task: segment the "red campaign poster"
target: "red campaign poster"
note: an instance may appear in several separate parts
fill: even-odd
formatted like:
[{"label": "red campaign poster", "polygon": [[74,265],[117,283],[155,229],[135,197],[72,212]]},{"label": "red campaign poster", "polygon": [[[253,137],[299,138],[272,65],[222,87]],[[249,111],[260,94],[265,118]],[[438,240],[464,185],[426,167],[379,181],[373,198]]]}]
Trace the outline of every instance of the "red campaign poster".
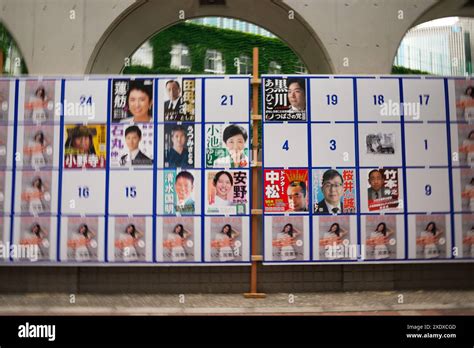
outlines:
[{"label": "red campaign poster", "polygon": [[399,183],[398,168],[382,168],[380,169],[375,169],[369,172],[368,177],[370,186],[368,189],[368,205],[369,211],[374,211],[392,208],[397,208],[399,205]]},{"label": "red campaign poster", "polygon": [[308,211],[308,169],[266,169],[264,172],[264,208],[265,212],[270,213],[274,212],[278,213],[285,212],[304,212]]}]

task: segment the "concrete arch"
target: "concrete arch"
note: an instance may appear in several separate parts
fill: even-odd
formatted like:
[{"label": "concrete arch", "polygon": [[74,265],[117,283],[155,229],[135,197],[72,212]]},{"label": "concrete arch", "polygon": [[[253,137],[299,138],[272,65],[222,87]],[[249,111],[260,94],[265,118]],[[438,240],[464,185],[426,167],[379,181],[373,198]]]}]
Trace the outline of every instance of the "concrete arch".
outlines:
[{"label": "concrete arch", "polygon": [[[10,36],[16,47],[19,53],[21,59],[26,69],[27,72],[28,70],[28,62],[23,53],[22,47],[22,43],[17,40],[13,33],[9,28],[7,23],[0,18],[0,23],[3,25]],[[3,58],[5,62],[6,57],[3,57]]]},{"label": "concrete arch", "polygon": [[474,17],[474,4],[469,0],[442,0],[430,7],[415,20],[410,27],[410,28],[417,25],[433,20],[446,17]]},{"label": "concrete arch", "polygon": [[179,17],[180,11],[184,11],[185,18],[189,19],[198,17],[217,16],[239,19],[261,26],[279,37],[296,53],[307,67],[310,73],[333,73],[335,69],[322,42],[310,26],[295,11],[293,19],[289,19],[288,13],[292,9],[279,0],[227,0],[225,5],[206,5],[202,6],[198,0],[184,0],[180,1],[167,2],[165,6],[157,1],[139,1],[126,9],[109,27],[99,40],[89,59],[85,73],[97,74],[101,73],[106,74],[119,73],[123,66],[125,57],[129,57],[141,44],[156,33],[181,21]]}]

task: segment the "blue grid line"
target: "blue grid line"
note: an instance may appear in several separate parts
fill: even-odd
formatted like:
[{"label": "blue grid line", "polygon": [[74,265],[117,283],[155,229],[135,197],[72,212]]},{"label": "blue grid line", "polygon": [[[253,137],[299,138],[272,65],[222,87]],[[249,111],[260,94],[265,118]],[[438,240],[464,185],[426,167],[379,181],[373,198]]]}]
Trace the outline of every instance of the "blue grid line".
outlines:
[{"label": "blue grid line", "polygon": [[[445,77],[444,81],[445,97],[445,106],[446,128],[448,152],[448,164],[449,172],[448,170],[449,189],[450,209],[451,231],[451,247],[453,248],[455,245],[455,239],[454,216],[454,201],[453,188],[452,165],[451,133],[450,126],[450,111],[449,98],[448,81]],[[455,258],[451,250],[451,252],[451,259]]]},{"label": "blue grid line", "polygon": [[[65,107],[61,108],[60,123],[60,128],[59,151],[59,161],[58,166],[59,168],[58,188],[58,197],[57,232],[56,259],[58,262],[61,261],[60,253],[61,229],[62,205],[62,184],[64,159],[63,156],[64,130],[64,108]],[[62,78],[61,83],[61,105],[64,105],[65,92],[66,80]]]},{"label": "blue grid line", "polygon": [[357,82],[357,78],[353,78],[353,82],[354,118],[354,128],[355,140],[354,138],[355,146],[355,163],[357,168],[356,171],[356,209],[357,237],[357,242],[360,246],[362,244],[361,237],[361,218],[360,211],[361,213],[360,196],[360,169],[359,165],[360,161],[359,156],[359,145],[358,116],[359,118],[358,109],[358,97]]},{"label": "blue grid line", "polygon": [[[406,165],[406,155],[405,132],[405,117],[403,108],[401,108],[400,113],[401,113],[400,117],[402,121],[400,125],[401,127],[401,134],[402,156],[403,194],[403,198],[404,204],[403,208],[404,216],[404,223],[405,245],[405,259],[408,259],[408,218],[407,213],[408,209],[407,200],[408,202],[407,195],[407,188]],[[399,77],[399,85],[400,103],[404,104],[403,83],[403,79]]]},{"label": "blue grid line", "polygon": [[[13,159],[12,172],[12,185],[11,200],[10,223],[10,243],[14,242],[13,241],[14,226],[15,206],[15,195],[16,173],[16,162],[17,142],[18,108],[18,102],[19,80],[17,79],[11,81],[15,81],[15,96],[14,119],[14,125],[13,148],[13,156],[12,161]],[[10,261],[13,261],[12,255],[10,253],[9,257]]]},{"label": "blue grid line", "polygon": [[104,246],[105,250],[104,257],[106,264],[108,261],[108,237],[109,232],[108,227],[109,201],[110,186],[109,188],[110,180],[110,137],[111,119],[112,117],[110,103],[111,105],[112,83],[112,79],[108,79],[107,107],[107,128],[106,135],[107,142],[106,149],[107,153],[106,158],[106,169],[105,198],[106,202],[105,203],[104,230]]},{"label": "blue grid line", "polygon": [[[306,194],[309,195],[308,209],[309,219],[309,260],[313,260],[313,220],[312,215],[313,211],[312,192],[312,144],[311,140],[312,138],[312,128],[311,121],[312,117],[311,110],[311,97],[307,101],[307,113],[308,145],[308,183],[307,190]],[[310,81],[307,79],[305,79],[306,87],[306,95],[311,95],[310,85]],[[303,256],[304,254],[304,247],[303,249]]]},{"label": "blue grid line", "polygon": [[153,219],[152,236],[152,261],[156,263],[156,239],[157,229],[156,227],[157,223],[156,219],[157,207],[157,179],[158,153],[158,112],[159,96],[158,91],[159,79],[153,79],[154,89],[154,103],[153,107],[154,117],[154,151],[153,174],[153,205],[152,209],[153,213],[152,221]]}]

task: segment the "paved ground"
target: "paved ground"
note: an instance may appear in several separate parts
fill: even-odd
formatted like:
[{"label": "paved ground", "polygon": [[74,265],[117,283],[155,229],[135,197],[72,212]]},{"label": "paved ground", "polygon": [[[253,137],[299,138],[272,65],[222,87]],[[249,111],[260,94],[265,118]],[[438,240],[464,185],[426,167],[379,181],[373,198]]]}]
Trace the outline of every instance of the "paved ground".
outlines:
[{"label": "paved ground", "polygon": [[0,294],[0,315],[263,315],[406,315],[474,315],[474,291],[425,291],[350,292],[324,293],[269,294],[263,299],[246,299],[240,294],[196,294],[174,295],[121,294],[117,295],[93,294],[66,294],[62,293],[48,294]]}]

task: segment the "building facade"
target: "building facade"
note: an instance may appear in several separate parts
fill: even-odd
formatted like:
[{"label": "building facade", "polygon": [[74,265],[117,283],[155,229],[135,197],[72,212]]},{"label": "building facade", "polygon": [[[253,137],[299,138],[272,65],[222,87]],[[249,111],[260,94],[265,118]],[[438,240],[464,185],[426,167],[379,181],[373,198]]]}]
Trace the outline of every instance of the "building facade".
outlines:
[{"label": "building facade", "polygon": [[[394,61],[394,65],[412,69],[425,71],[432,74],[447,76],[462,76],[472,74],[472,68],[471,47],[474,45],[470,34],[474,32],[474,21],[466,18],[464,19],[453,18],[450,24],[444,25],[438,25],[436,21],[426,23],[413,28],[407,32],[399,47]],[[443,22],[447,22],[444,18]]]},{"label": "building facade", "polygon": [[[302,74],[307,72],[307,68],[293,51],[280,39],[242,30],[227,29],[194,21],[179,23],[156,34],[136,51],[132,57],[130,66],[124,66],[123,73],[152,73],[156,74],[171,73],[216,74],[252,74],[252,48],[257,46],[260,50],[259,61],[259,73],[290,74]],[[254,31],[255,25],[247,23],[249,31]],[[233,21],[233,26],[241,25],[242,21]],[[226,18],[211,18],[218,23]],[[259,33],[264,29],[259,28]]]}]

